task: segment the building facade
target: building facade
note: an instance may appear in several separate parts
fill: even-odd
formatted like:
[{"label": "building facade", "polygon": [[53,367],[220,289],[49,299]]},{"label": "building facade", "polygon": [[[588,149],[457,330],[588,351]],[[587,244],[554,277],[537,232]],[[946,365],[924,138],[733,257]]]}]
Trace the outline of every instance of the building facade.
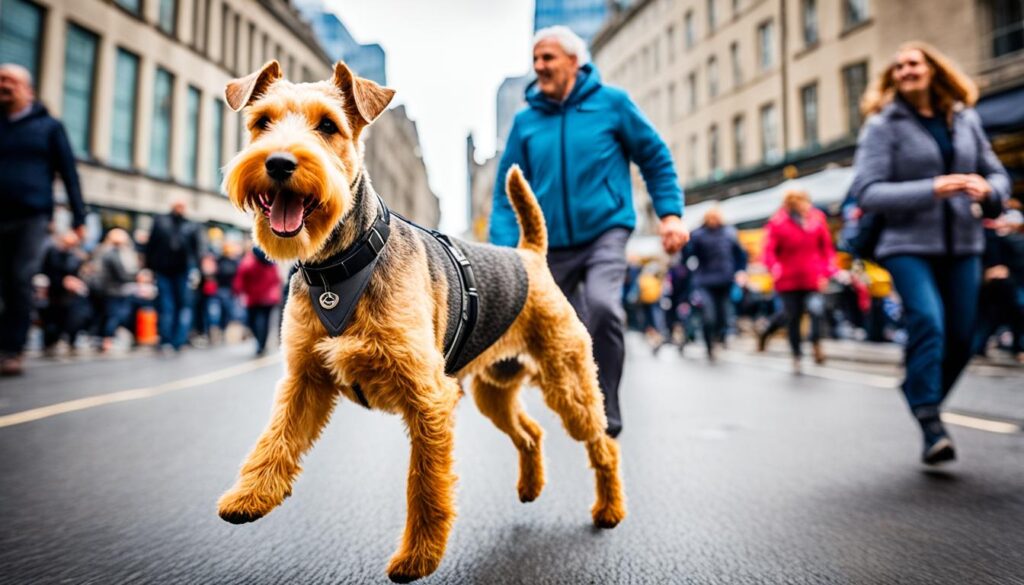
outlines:
[{"label": "building facade", "polygon": [[[671,148],[689,203],[730,197],[771,187],[788,176],[813,173],[834,165],[850,165],[862,119],[859,104],[864,91],[885,66],[900,43],[916,39],[933,43],[977,79],[985,94],[1023,83],[1019,68],[1023,53],[1018,50],[995,55],[994,48],[1016,47],[1016,37],[1005,34],[995,41],[993,11],[999,0],[641,0],[614,15],[592,43],[593,57],[606,82],[627,89],[654,124]],[[644,209],[643,185],[637,180],[637,209]]]},{"label": "building facade", "polygon": [[436,228],[440,220],[440,207],[438,199],[429,187],[427,171],[421,152],[416,124],[408,116],[404,106],[400,105],[387,111],[365,130],[367,134],[365,145],[365,165],[375,189],[392,209],[413,221],[427,227]]},{"label": "building facade", "polygon": [[[226,82],[248,74],[270,59],[278,59],[289,80],[312,81],[330,78],[332,62],[292,5],[282,0],[0,0],[0,62],[17,62],[30,70],[36,83],[38,97],[65,126],[77,158],[84,198],[90,210],[88,224],[91,240],[100,237],[105,229],[116,226],[147,231],[153,214],[167,212],[173,199],[187,200],[194,220],[241,231],[251,223],[248,217],[233,208],[220,190],[223,165],[248,142],[248,135],[240,116],[229,109],[223,99]],[[403,142],[388,147],[401,158],[419,151],[414,133],[380,131],[376,134],[401,137]],[[381,128],[406,124],[404,113],[389,113],[381,118]],[[426,177],[416,177],[424,186]]]}]

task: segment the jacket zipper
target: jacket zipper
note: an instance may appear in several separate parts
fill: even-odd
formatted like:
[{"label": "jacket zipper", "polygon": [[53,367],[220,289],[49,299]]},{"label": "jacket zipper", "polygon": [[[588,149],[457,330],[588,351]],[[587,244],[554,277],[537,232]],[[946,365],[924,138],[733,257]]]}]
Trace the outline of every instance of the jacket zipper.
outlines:
[{"label": "jacket zipper", "polygon": [[561,112],[561,166],[562,184],[563,206],[568,236],[568,240],[567,245],[572,246],[575,241],[570,212],[567,182],[566,149],[566,139],[565,135],[566,131],[567,109],[563,104]]}]

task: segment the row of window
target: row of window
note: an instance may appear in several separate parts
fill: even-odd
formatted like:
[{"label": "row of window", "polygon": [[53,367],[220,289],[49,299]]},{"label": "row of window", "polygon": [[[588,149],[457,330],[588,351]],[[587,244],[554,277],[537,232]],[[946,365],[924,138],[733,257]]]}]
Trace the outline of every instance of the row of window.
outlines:
[{"label": "row of window", "polygon": [[[140,73],[140,56],[122,47],[117,47],[114,67],[109,152],[106,163],[115,168],[133,170],[136,166],[135,156],[139,116],[150,115],[150,138],[147,174],[160,179],[171,179],[172,125],[174,109],[174,74],[157,65],[153,78],[153,99],[151,112],[141,112],[138,101]],[[62,104],[62,120],[76,157],[94,159],[94,124],[100,122],[95,115],[95,99],[100,38],[96,33],[69,21],[66,28]],[[199,175],[200,112],[204,95],[197,87],[189,86],[186,92],[186,106],[184,147],[185,163],[178,180],[187,185],[216,188],[219,184],[223,153],[222,147],[224,104],[219,96],[208,98],[214,138],[210,142],[211,174],[201,180]],[[42,8],[26,0],[0,0],[0,62],[14,62],[29,68],[38,63],[44,16]],[[138,9],[138,1],[117,0],[126,9]],[[161,15],[167,3],[161,2]]]},{"label": "row of window", "polygon": [[[860,63],[842,69],[846,117],[850,134],[855,133],[863,121],[858,102],[867,86],[867,63]],[[783,154],[780,142],[780,129],[776,105],[772,103],[761,107],[759,111],[761,162],[770,164],[779,161]],[[803,147],[810,148],[820,145],[818,82],[804,85],[800,90],[800,104]],[[746,150],[745,116],[740,114],[735,116],[732,121],[733,155],[733,169],[740,169],[750,164]],[[707,152],[708,174],[713,177],[721,172],[723,160],[720,155],[720,132],[717,124],[712,124],[708,130]],[[697,166],[697,134],[691,134],[689,138],[688,178],[692,181],[699,177]]]},{"label": "row of window", "polygon": [[[217,4],[216,0],[181,0],[185,2],[192,1],[192,48],[207,57],[212,55],[213,44],[219,42],[219,63],[229,71],[238,76],[245,75],[271,59],[278,59],[287,76],[304,81],[314,81],[312,72],[306,65],[296,70],[297,57],[286,52],[280,43],[272,43],[270,33],[258,30],[254,22],[248,22],[247,46],[241,35],[246,24],[241,13],[232,9],[226,2],[220,4],[220,31],[210,31]],[[157,28],[168,35],[177,38],[181,37],[177,28],[179,0],[151,0],[159,2]],[[143,18],[143,0],[115,0],[116,4],[133,15]]]}]

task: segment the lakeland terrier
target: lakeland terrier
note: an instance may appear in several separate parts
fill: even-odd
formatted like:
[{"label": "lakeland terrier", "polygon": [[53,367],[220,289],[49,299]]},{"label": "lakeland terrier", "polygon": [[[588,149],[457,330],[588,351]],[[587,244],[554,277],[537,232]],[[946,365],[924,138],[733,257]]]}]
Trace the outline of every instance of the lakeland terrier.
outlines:
[{"label": "lakeland terrier", "polygon": [[544,484],[541,427],[525,411],[517,393],[525,381],[540,387],[547,405],[557,412],[570,436],[584,443],[596,478],[596,501],[591,510],[594,524],[605,529],[616,526],[626,515],[617,444],[605,434],[606,421],[588,332],[554,281],[546,264],[547,232],[539,205],[518,168],[509,171],[505,188],[521,227],[520,245],[514,249],[451,240],[391,214],[371,186],[364,167],[360,133],[384,111],[395,92],[357,76],[342,62],[336,63],[331,81],[292,83],[283,79],[279,63],[271,60],[258,71],[228,84],[225,99],[235,112],[244,109],[252,143],[227,165],[224,188],[235,207],[254,212],[253,236],[258,244],[275,261],[299,261],[281,321],[285,374],[278,387],[269,424],[243,464],[236,484],[219,499],[219,516],[231,523],[251,522],[269,513],[290,494],[304,454],[318,438],[340,395],[367,407],[401,415],[407,425],[411,446],[407,491],[407,519],[401,542],[387,569],[391,581],[407,582],[433,573],[442,559],[455,516],[453,458],[453,411],[462,393],[459,380],[472,375],[472,393],[481,412],[510,437],[520,454],[519,499],[526,503],[538,497]]}]

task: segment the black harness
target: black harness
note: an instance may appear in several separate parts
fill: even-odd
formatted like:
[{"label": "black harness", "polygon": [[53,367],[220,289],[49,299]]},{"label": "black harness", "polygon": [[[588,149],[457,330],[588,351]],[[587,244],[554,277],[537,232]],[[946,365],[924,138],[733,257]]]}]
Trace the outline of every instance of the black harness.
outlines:
[{"label": "black harness", "polygon": [[[309,289],[310,300],[315,313],[331,337],[338,337],[344,332],[377,264],[391,234],[391,217],[395,216],[406,223],[429,234],[442,245],[458,274],[461,293],[461,305],[454,335],[444,353],[446,374],[451,374],[476,323],[479,307],[479,299],[472,264],[446,235],[419,225],[389,210],[378,194],[378,213],[371,227],[352,245],[318,264],[298,263],[298,268]],[[356,185],[360,196],[375,195],[361,176]],[[363,406],[369,406],[358,384],[353,384],[353,389]]]}]

